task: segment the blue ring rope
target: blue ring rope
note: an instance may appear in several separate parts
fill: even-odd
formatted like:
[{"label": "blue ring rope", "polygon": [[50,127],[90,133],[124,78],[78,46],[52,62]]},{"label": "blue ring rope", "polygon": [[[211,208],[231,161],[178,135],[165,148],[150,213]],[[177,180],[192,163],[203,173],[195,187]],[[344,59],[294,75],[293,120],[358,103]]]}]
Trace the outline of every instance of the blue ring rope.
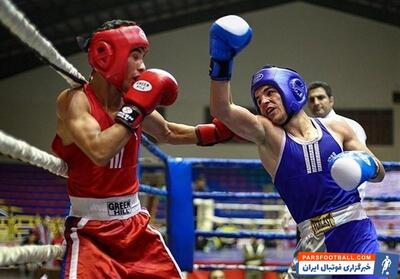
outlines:
[{"label": "blue ring rope", "polygon": [[166,197],[168,194],[167,190],[163,189],[156,188],[152,186],[144,184],[140,184],[140,185],[139,189],[141,193],[142,192],[155,195],[160,196]]},{"label": "blue ring rope", "polygon": [[149,140],[146,136],[142,134],[141,139],[141,143],[145,146],[147,150],[153,154],[153,155],[162,160],[163,160],[165,164],[168,160],[171,157],[164,152],[156,145]]},{"label": "blue ring rope", "polygon": [[[220,192],[214,191],[216,192],[193,192],[193,198],[200,198],[209,199],[211,198],[221,200],[235,198],[246,198],[261,199],[265,199],[276,200],[281,199],[280,195],[277,193],[250,192]],[[156,188],[152,186],[144,184],[140,184],[140,192],[166,197],[168,195],[168,191],[166,189],[162,189]],[[400,197],[392,196],[382,196],[380,197],[365,197],[364,200],[373,201],[380,201],[387,202],[400,201]]]},{"label": "blue ring rope", "polygon": [[[260,160],[256,159],[230,159],[198,158],[184,158],[185,161],[192,163],[194,167],[228,167],[232,168],[237,167],[244,167],[252,169],[256,169],[263,168]],[[387,170],[400,170],[400,162],[383,161],[382,163],[386,171]]]},{"label": "blue ring rope", "polygon": [[284,239],[288,240],[292,239],[296,239],[296,234],[291,234],[273,233],[269,233],[253,231],[238,231],[234,232],[212,231],[206,231],[196,230],[195,233],[196,236],[208,237],[212,237],[217,236],[217,237],[236,238],[250,238],[254,237],[260,239]]},{"label": "blue ring rope", "polygon": [[[234,198],[242,198],[263,199],[277,200],[281,199],[280,195],[277,193],[250,192],[220,192],[215,191],[211,192],[193,192],[193,198],[214,199],[222,200]],[[162,189],[156,188],[152,186],[144,184],[140,184],[140,192],[166,197],[168,195],[168,191],[166,189]],[[382,196],[380,197],[364,197],[364,200],[371,201],[376,201],[389,202],[400,201],[400,197],[392,196]]]},{"label": "blue ring rope", "polygon": [[400,201],[400,197],[392,196],[381,196],[379,197],[364,197],[364,200],[373,201],[392,202],[395,201]]},{"label": "blue ring rope", "polygon": [[202,198],[206,199],[209,198],[220,199],[241,198],[245,198],[264,199],[270,199],[274,200],[281,199],[280,195],[278,193],[274,193],[252,192],[222,192],[214,191],[212,192],[193,192],[193,197],[196,198]]},{"label": "blue ring rope", "polygon": [[[211,198],[221,200],[221,199],[242,198],[265,199],[276,200],[281,199],[280,195],[277,193],[248,192],[193,192],[193,198],[200,198],[209,199]],[[140,192],[166,197],[168,195],[168,191],[166,189],[162,189],[156,188],[152,186],[144,184],[140,184]],[[365,197],[364,200],[373,201],[391,202],[396,201],[400,201],[400,197],[392,196],[382,196],[380,197]]]},{"label": "blue ring rope", "polygon": [[[190,163],[195,167],[203,166],[206,167],[237,167],[258,168],[262,168],[261,160],[257,159],[225,159],[203,158],[184,158],[184,160]],[[142,134],[142,144],[155,156],[165,162],[173,157],[168,155],[164,152],[155,144],[150,141],[146,136]],[[386,170],[391,170],[400,169],[400,162],[388,161],[381,162]]]},{"label": "blue ring rope", "polygon": [[[255,237],[253,238],[273,240],[275,239],[288,240],[296,239],[296,234],[269,233],[264,232],[250,231],[222,232],[224,231],[206,231],[196,230],[195,232],[196,236],[209,237],[214,237],[239,238],[250,238]],[[379,235],[377,240],[384,241],[400,241],[400,235],[387,236]]]}]

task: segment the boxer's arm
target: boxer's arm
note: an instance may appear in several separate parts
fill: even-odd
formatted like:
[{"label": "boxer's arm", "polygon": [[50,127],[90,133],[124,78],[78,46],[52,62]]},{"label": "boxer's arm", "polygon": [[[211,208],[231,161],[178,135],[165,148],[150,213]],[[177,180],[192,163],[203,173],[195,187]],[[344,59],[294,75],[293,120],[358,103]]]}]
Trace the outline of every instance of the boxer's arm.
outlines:
[{"label": "boxer's arm", "polygon": [[234,133],[247,140],[257,143],[265,142],[267,129],[263,125],[272,128],[272,123],[265,119],[266,121],[259,116],[255,115],[245,108],[234,104],[231,100],[232,99],[229,82],[223,81],[217,81],[211,80],[211,88],[210,109],[211,115],[219,119]]},{"label": "boxer's arm", "polygon": [[187,125],[170,122],[163,118],[157,111],[153,111],[151,114],[145,117],[142,123],[142,127],[143,131],[147,133],[156,139],[158,143],[181,144],[197,144],[198,140],[195,130],[195,127]]},{"label": "boxer's arm", "polygon": [[[358,156],[352,157],[350,153],[342,158],[342,163],[351,160],[356,162],[358,161],[361,168],[361,170],[366,169],[370,166],[375,169],[374,163],[376,166],[377,173],[371,176],[366,180],[373,182],[378,182],[382,181],[385,175],[385,171],[383,166],[381,162],[371,151],[364,143],[360,142],[357,136],[351,127],[344,120],[338,119],[332,119],[327,122],[328,126],[332,129],[335,134],[342,140],[343,146],[343,151],[358,151],[365,152],[366,155],[365,158],[358,160]],[[348,168],[344,168],[343,172],[350,171],[349,176],[355,175],[351,170],[350,165]],[[364,161],[366,162],[367,166],[362,166]],[[332,161],[330,164],[332,165]]]},{"label": "boxer's arm", "polygon": [[377,182],[382,181],[385,175],[385,171],[383,166],[381,162],[372,152],[365,144],[360,141],[352,128],[348,125],[346,121],[333,119],[333,123],[334,129],[338,131],[342,134],[343,140],[343,147],[344,151],[363,151],[368,153],[373,156],[376,161],[378,165],[379,170],[375,179],[369,180],[372,182]]},{"label": "boxer's arm", "polygon": [[58,125],[57,132],[62,139],[64,144],[75,143],[96,165],[104,165],[108,163],[111,158],[115,156],[128,141],[131,134],[123,125],[114,124],[102,132],[98,123],[90,113],[90,107],[86,96],[82,89],[62,92],[57,100],[57,105]]},{"label": "boxer's arm", "polygon": [[274,127],[271,122],[265,118],[260,116],[256,116],[246,109],[237,105],[233,104],[230,87],[230,81],[234,57],[248,45],[252,36],[252,31],[249,25],[242,18],[235,16],[225,16],[213,23],[210,29],[209,50],[211,58],[210,74],[211,82],[210,88],[211,90],[210,109],[212,116],[220,119],[232,132],[245,139],[256,143],[259,145],[264,144],[271,139],[270,135],[274,135]]},{"label": "boxer's arm", "polygon": [[378,171],[375,177],[367,181],[374,182],[378,182],[382,181],[385,175],[385,170],[382,164],[382,163],[372,152],[366,145],[359,141],[355,133],[352,133],[352,135],[347,135],[350,137],[344,141],[344,150],[361,151],[367,152],[369,154],[373,157],[378,166]]}]

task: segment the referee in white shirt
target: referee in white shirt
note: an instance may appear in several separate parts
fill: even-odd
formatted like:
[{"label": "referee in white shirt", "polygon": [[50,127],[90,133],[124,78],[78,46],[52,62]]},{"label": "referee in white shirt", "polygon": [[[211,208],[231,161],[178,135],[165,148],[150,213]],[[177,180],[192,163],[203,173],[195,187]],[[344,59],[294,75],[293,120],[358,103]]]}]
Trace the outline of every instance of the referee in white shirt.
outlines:
[{"label": "referee in white shirt", "polygon": [[[361,125],[357,122],[349,118],[336,114],[333,108],[334,104],[334,99],[331,88],[327,82],[321,81],[314,81],[309,84],[308,89],[308,107],[313,117],[326,118],[339,117],[345,120],[350,127],[352,128],[360,142],[366,144],[367,137],[365,132]],[[362,201],[365,195],[365,191],[366,183],[362,183],[358,188],[360,195]]]}]

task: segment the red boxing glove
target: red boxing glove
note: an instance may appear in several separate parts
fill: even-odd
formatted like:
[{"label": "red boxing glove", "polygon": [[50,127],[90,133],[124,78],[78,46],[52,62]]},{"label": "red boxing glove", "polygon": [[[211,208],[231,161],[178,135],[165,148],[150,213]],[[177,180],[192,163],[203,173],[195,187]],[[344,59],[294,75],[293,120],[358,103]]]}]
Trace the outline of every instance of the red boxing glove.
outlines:
[{"label": "red boxing glove", "polygon": [[149,69],[141,74],[139,79],[133,85],[123,96],[125,104],[132,104],[138,107],[146,115],[151,113],[158,105],[167,106],[173,104],[177,97],[178,91],[178,84],[174,77],[169,73],[160,69]]},{"label": "red boxing glove", "polygon": [[209,146],[213,145],[217,143],[225,142],[231,140],[235,135],[229,128],[225,126],[223,122],[221,122],[218,118],[214,118],[211,124],[203,124],[197,125],[195,130],[197,135],[198,141],[197,145],[202,146]]},{"label": "red boxing glove", "polygon": [[147,115],[154,111],[157,106],[168,106],[174,103],[177,97],[178,91],[178,84],[174,77],[169,73],[160,69],[149,69],[141,74],[140,77],[124,95],[123,97],[125,104],[117,114],[115,121],[124,125],[130,130],[134,130],[139,126],[145,115]]}]

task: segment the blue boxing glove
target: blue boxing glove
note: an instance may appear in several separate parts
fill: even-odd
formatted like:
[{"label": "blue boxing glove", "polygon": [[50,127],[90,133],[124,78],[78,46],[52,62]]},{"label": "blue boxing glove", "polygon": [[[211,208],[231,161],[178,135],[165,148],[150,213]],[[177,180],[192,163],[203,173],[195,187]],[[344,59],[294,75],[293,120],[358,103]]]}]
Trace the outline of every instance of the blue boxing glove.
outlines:
[{"label": "blue boxing glove", "polygon": [[212,24],[210,31],[209,46],[209,50],[211,58],[209,74],[212,80],[230,80],[232,71],[233,61],[233,57],[245,47],[247,46],[251,39],[252,35],[252,30],[246,21],[241,18],[240,16],[230,15],[220,18]]},{"label": "blue boxing glove", "polygon": [[378,174],[379,170],[379,166],[378,164],[371,154],[363,151],[345,151],[329,159],[328,164],[330,171],[332,177],[338,185],[346,191],[350,191],[354,189],[364,182],[371,179],[375,178]]}]

